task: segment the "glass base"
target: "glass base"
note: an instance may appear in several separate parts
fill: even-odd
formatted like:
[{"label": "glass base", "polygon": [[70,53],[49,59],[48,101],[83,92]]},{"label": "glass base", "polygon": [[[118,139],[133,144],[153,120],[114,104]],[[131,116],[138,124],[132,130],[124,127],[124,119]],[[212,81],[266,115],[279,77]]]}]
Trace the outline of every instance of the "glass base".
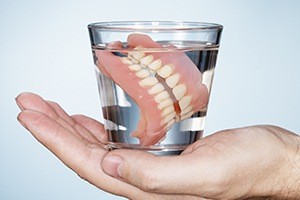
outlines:
[{"label": "glass base", "polygon": [[188,145],[155,145],[147,147],[142,146],[137,144],[127,144],[115,143],[109,142],[108,144],[109,150],[121,149],[125,149],[138,150],[145,151],[152,154],[159,156],[180,155],[185,149],[186,149]]}]

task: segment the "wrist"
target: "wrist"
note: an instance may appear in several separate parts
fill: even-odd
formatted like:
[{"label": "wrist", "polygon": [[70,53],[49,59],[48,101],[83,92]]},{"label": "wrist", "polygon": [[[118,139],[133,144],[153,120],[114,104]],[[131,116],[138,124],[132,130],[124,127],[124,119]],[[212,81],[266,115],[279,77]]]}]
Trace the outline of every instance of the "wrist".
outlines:
[{"label": "wrist", "polygon": [[277,176],[276,181],[274,181],[274,185],[270,192],[274,198],[275,199],[289,200],[300,199],[300,137],[297,135],[292,135],[290,139],[289,140],[285,140],[286,144],[284,149],[285,149],[283,156],[285,157],[284,161],[279,169],[277,175],[275,172],[275,176]]},{"label": "wrist", "polygon": [[250,192],[250,197],[270,197],[266,199],[292,200],[296,199],[300,199],[300,136],[294,134],[285,130],[281,129],[277,127],[274,128],[272,127],[277,138],[280,144],[279,146],[277,142],[277,144],[273,151],[273,155],[270,155],[270,158],[265,158],[270,160],[273,156],[273,161],[264,171],[262,178],[255,185]]},{"label": "wrist", "polygon": [[294,148],[289,151],[290,156],[289,156],[287,161],[286,176],[285,180],[287,180],[283,182],[283,188],[282,195],[283,193],[283,198],[288,199],[300,199],[300,137],[298,136],[294,136],[295,138],[294,142],[295,142]]}]

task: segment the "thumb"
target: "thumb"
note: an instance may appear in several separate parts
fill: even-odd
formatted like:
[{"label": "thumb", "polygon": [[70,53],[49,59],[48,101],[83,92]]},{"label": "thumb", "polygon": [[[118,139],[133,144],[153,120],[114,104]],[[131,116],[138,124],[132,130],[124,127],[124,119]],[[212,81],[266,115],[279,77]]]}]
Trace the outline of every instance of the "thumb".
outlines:
[{"label": "thumb", "polygon": [[177,156],[167,156],[159,157],[146,152],[131,150],[115,150],[108,153],[104,158],[102,162],[102,167],[105,173],[114,177],[120,179],[141,189],[148,192],[171,194],[189,194],[189,192],[193,190],[196,184],[193,179],[197,170],[197,166],[191,156],[188,154]]}]

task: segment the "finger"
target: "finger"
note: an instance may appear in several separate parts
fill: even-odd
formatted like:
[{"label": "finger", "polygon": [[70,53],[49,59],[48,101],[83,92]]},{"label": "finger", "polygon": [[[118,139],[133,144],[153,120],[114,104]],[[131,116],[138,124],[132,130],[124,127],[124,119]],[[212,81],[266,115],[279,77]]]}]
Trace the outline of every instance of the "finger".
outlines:
[{"label": "finger", "polygon": [[76,172],[79,176],[105,191],[132,199],[144,199],[155,200],[164,199],[168,200],[175,199],[190,199],[190,198],[173,195],[160,195],[147,193],[133,186],[113,178],[104,173],[101,168],[100,164],[103,157],[107,152],[107,151],[99,146],[89,144],[80,140],[65,129],[53,119],[41,113],[30,110],[23,110],[18,116],[18,120],[32,133],[35,138],[56,155],[59,159]]},{"label": "finger", "polygon": [[36,111],[42,113],[47,116],[54,120],[59,124],[77,137],[81,139],[85,138],[77,132],[74,128],[58,115],[52,107],[43,99],[39,96],[35,94],[31,93],[21,93],[16,99],[16,101],[19,106],[23,110],[31,110]]},{"label": "finger", "polygon": [[104,144],[106,144],[108,139],[108,137],[103,125],[99,122],[89,117],[81,115],[74,115],[72,116],[71,116],[76,122],[84,127],[99,141]]},{"label": "finger", "polygon": [[34,110],[43,113],[51,118],[56,119],[58,116],[56,112],[48,105],[46,101],[39,96],[35,94],[28,92],[24,92],[26,93],[22,93],[16,97],[16,101],[21,110]]},{"label": "finger", "polygon": [[[89,145],[87,142],[80,140],[54,120],[47,116],[42,113],[30,110],[26,110],[21,112],[18,116],[18,120],[31,132],[33,136],[53,153],[65,164],[72,169],[81,177],[88,180],[93,183],[102,188],[108,191],[109,190],[108,185],[104,185],[107,183],[112,183],[113,182],[116,186],[120,185],[117,180],[113,179],[102,172],[100,164],[102,158],[106,153],[107,151],[95,145],[93,146]],[[98,182],[103,181],[103,184]],[[98,156],[94,156],[95,153]],[[116,191],[110,191],[113,192],[118,192]],[[99,180],[95,179],[98,178]]]},{"label": "finger", "polygon": [[[205,181],[205,177],[201,174],[206,172],[206,169],[204,168],[196,162],[194,157],[190,154],[178,156],[160,157],[140,151],[126,150],[116,150],[107,154],[102,163],[103,170],[108,174],[112,176],[123,180],[145,191],[149,192],[169,194],[189,194],[193,195],[195,192],[200,190],[198,182]],[[195,176],[197,180],[193,179]],[[199,177],[199,171],[201,172]]]},{"label": "finger", "polygon": [[75,120],[66,113],[56,102],[48,101],[47,102],[53,109],[58,115],[60,118],[66,122],[76,130],[82,137],[90,142],[94,143],[98,143],[99,141],[94,135],[90,133],[88,129],[87,129],[83,126],[82,125],[77,123],[76,120]]},{"label": "finger", "polygon": [[75,124],[75,120],[70,117],[60,106],[58,103],[52,101],[46,100],[45,100],[51,108],[55,111],[57,115],[65,121],[72,126]]},{"label": "finger", "polygon": [[42,113],[36,111],[30,110],[24,110],[18,115],[18,119],[33,135],[33,136],[50,150],[69,166],[75,166],[75,163],[84,163],[85,157],[88,153],[87,142],[80,140],[70,132],[53,119],[49,117]]}]

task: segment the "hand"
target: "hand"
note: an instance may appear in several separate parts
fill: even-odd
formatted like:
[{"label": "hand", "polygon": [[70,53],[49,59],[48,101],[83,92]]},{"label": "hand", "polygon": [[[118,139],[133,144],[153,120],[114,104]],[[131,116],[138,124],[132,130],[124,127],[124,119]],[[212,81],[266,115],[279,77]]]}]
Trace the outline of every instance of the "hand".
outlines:
[{"label": "hand", "polygon": [[22,93],[15,99],[22,112],[18,115],[18,119],[22,125],[32,133],[35,138],[51,151],[65,164],[74,171],[82,178],[99,188],[111,193],[129,198],[130,199],[183,199],[202,199],[200,198],[196,198],[190,195],[172,195],[149,193],[142,190],[134,186],[114,178],[104,173],[101,167],[101,163],[103,158],[108,152],[106,145],[107,141],[107,135],[106,135],[102,124],[90,118],[80,115],[68,116],[58,104],[50,101],[46,101],[34,94],[30,93]]},{"label": "hand", "polygon": [[94,185],[108,192],[132,199],[215,199],[232,199],[259,196],[274,196],[282,199],[287,197],[294,198],[299,198],[299,162],[299,137],[292,133],[277,127],[269,126],[258,126],[232,130],[222,131],[199,141],[188,147],[181,156],[171,157],[157,157],[147,153],[138,151],[120,150],[113,151],[108,153],[106,146],[107,138],[102,124],[90,118],[80,115],[68,116],[57,103],[43,100],[40,96],[29,93],[24,93],[15,98],[22,111],[18,116],[18,120],[43,144],[68,166],[72,169],[82,178]]},{"label": "hand", "polygon": [[196,142],[185,150],[180,156],[168,157],[158,157],[141,151],[123,150],[117,150],[109,152],[104,158],[102,165],[105,172],[118,179],[142,189],[147,192],[163,194],[171,194],[192,195],[209,199],[240,199],[256,197],[269,197],[279,199],[300,199],[300,140],[299,136],[278,127],[270,126],[255,126],[251,127],[221,131]]}]

